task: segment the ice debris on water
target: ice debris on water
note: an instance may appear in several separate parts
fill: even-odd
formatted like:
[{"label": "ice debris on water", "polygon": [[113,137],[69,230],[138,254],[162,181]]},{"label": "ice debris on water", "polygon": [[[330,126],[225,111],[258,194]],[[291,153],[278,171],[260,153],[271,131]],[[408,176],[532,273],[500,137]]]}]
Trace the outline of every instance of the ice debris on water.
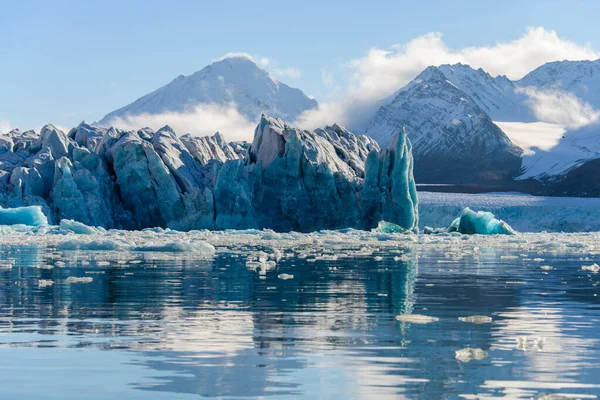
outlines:
[{"label": "ice debris on water", "polygon": [[72,284],[73,283],[90,283],[94,280],[93,279],[92,277],[69,277],[66,279],[66,283]]},{"label": "ice debris on water", "polygon": [[465,322],[477,324],[491,323],[492,322],[492,318],[488,316],[480,315],[472,315],[474,316],[460,317],[458,318],[460,321]]},{"label": "ice debris on water", "polygon": [[479,211],[474,211],[467,207],[463,209],[463,210],[460,216],[454,220],[449,228],[449,231],[456,231],[463,234],[479,234],[490,235],[494,234],[515,235],[516,233],[506,222],[496,219],[491,212]]},{"label": "ice debris on water", "polygon": [[278,275],[278,278],[282,280],[286,280],[293,279],[295,275],[283,273]]},{"label": "ice debris on water", "polygon": [[483,360],[487,358],[487,352],[479,348],[467,348],[456,351],[455,354],[456,359],[462,362],[467,362],[475,360]]},{"label": "ice debris on water", "polygon": [[597,264],[595,263],[591,265],[585,265],[581,267],[582,272],[583,271],[586,271],[594,273],[598,273],[600,270],[600,266]]},{"label": "ice debris on water", "polygon": [[51,280],[40,279],[38,283],[38,285],[40,288],[44,287],[48,287],[53,285],[55,281]]},{"label": "ice debris on water", "polygon": [[132,251],[149,252],[200,252],[206,254],[212,254],[216,252],[214,246],[202,241],[192,241],[188,242],[180,241],[168,241],[170,242],[156,243],[151,243],[133,247]]},{"label": "ice debris on water", "polygon": [[551,270],[554,268],[551,266],[547,265],[544,265],[540,266],[540,269],[547,271]]},{"label": "ice debris on water", "polygon": [[520,336],[515,338],[517,343],[516,348],[523,351],[543,351],[546,340],[545,337],[531,336]]},{"label": "ice debris on water", "polygon": [[60,221],[59,228],[61,232],[68,233],[91,235],[100,233],[104,233],[107,231],[100,227],[96,228],[94,227],[88,226],[80,222],[68,219],[64,219]]},{"label": "ice debris on water", "polygon": [[426,324],[435,322],[439,321],[439,318],[425,315],[415,314],[402,314],[397,316],[396,315],[396,320],[401,322],[417,324]]}]

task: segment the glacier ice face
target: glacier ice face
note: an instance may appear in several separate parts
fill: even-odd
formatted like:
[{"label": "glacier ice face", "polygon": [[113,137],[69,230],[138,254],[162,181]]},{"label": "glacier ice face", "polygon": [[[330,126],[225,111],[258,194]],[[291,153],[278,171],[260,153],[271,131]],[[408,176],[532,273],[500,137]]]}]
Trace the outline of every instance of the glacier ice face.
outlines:
[{"label": "glacier ice face", "polygon": [[[388,149],[380,150],[374,139],[355,135],[337,124],[311,132],[287,126],[282,120],[263,116],[256,129],[253,144],[227,143],[219,133],[211,137],[198,138],[187,135],[180,137],[168,126],[155,132],[149,129],[127,131],[94,127],[83,123],[66,134],[52,126],[43,127],[41,134],[13,132],[0,141],[0,204],[11,207],[37,205],[52,223],[71,220],[90,226],[121,229],[168,228],[176,230],[269,228],[278,231],[306,231],[343,228],[372,229],[382,218],[408,231],[416,229],[418,220],[411,147],[404,131],[398,134]],[[66,232],[90,233],[75,222],[66,222],[61,226]]]},{"label": "glacier ice face", "polygon": [[496,219],[491,212],[478,211],[474,211],[467,207],[466,207],[458,218],[453,221],[449,230],[454,231],[464,234],[482,234],[487,235],[498,234],[513,235],[517,233],[504,221]]},{"label": "glacier ice face", "polygon": [[[215,190],[215,203],[217,207],[216,228],[242,228],[231,221],[254,220],[256,224],[245,224],[246,227],[270,228],[279,231],[303,231],[349,227],[368,229],[375,227],[383,214],[390,221],[410,230],[415,229],[417,221],[416,194],[412,177],[412,157],[405,133],[398,134],[399,139],[392,147],[381,152],[373,140],[364,136],[355,136],[339,126],[330,127],[312,132],[296,129],[288,126],[281,120],[263,116],[256,130],[254,140],[248,151],[246,163],[228,163],[221,169]],[[363,167],[370,157],[372,165]],[[230,184],[236,181],[235,188]]]}]

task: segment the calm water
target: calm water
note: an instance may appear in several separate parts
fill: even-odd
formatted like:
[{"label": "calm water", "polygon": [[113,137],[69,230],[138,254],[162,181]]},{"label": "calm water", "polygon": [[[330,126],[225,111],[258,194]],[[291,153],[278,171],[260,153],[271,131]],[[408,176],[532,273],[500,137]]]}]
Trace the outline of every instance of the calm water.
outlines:
[{"label": "calm water", "polygon": [[[586,398],[600,396],[600,322],[599,275],[581,271],[580,255],[547,255],[542,265],[552,265],[552,270],[541,269],[539,260],[509,253],[449,262],[440,250],[412,248],[401,261],[382,254],[338,260],[309,260],[297,257],[285,258],[264,275],[247,268],[245,257],[224,251],[207,260],[188,260],[169,257],[118,262],[118,254],[100,261],[81,252],[69,254],[65,265],[53,265],[67,254],[29,247],[2,247],[2,260],[14,259],[14,265],[0,269],[0,398],[5,399],[185,399],[202,397],[359,398],[477,398],[498,396],[532,398],[547,394],[560,394]],[[394,317],[407,313],[434,316],[440,321],[424,324],[400,322]],[[492,323],[474,324],[457,319],[474,315],[492,316]],[[464,348],[473,348],[471,360],[455,353]],[[290,280],[277,278],[280,273],[294,275]],[[91,278],[78,283],[73,277]]]}]

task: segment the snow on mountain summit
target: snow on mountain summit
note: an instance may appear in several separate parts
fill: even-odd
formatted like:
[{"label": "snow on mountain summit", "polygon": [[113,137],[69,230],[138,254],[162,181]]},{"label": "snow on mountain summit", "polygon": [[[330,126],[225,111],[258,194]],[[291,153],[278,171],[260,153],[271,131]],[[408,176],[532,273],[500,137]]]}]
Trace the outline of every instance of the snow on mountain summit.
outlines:
[{"label": "snow on mountain summit", "polygon": [[596,108],[600,108],[600,59],[593,61],[586,60],[580,61],[564,61],[550,62],[543,65],[532,71],[520,80],[515,82],[516,86],[523,87],[534,87],[538,89],[560,89],[576,96]]},{"label": "snow on mountain summit", "polygon": [[294,120],[303,112],[317,107],[317,102],[307,96],[300,90],[289,86],[277,80],[266,71],[260,68],[248,57],[239,55],[222,59],[188,76],[181,75],[166,85],[126,106],[107,114],[98,124],[107,126],[113,118],[146,114],[159,114],[167,112],[181,112],[200,104],[217,104],[226,106],[232,104],[251,121],[257,120],[263,112],[287,120]]},{"label": "snow on mountain summit", "polygon": [[516,87],[513,82],[503,75],[493,77],[481,68],[476,70],[465,64],[458,63],[453,65],[445,64],[438,67],[441,72],[445,75],[447,79],[460,89],[467,93],[490,117],[493,121],[504,121],[519,122],[532,121],[533,117],[525,102],[526,98],[524,94],[516,91]]}]

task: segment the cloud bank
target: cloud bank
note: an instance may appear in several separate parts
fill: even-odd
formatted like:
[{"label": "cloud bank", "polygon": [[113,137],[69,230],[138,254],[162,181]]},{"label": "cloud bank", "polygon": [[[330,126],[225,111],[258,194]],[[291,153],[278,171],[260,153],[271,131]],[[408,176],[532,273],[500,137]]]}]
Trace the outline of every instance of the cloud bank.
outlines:
[{"label": "cloud bank", "polygon": [[246,58],[268,71],[275,77],[297,79],[301,78],[302,74],[300,69],[291,67],[282,67],[275,61],[271,59],[257,55],[253,55],[243,52],[227,52],[224,56],[212,59],[212,62],[218,62],[230,58],[236,58],[241,57]]},{"label": "cloud bank", "polygon": [[237,110],[234,104],[223,105],[213,104],[202,104],[181,112],[168,112],[160,114],[144,114],[114,118],[108,121],[106,125],[126,130],[135,130],[146,127],[157,130],[168,124],[179,136],[188,133],[197,136],[207,136],[220,132],[230,141],[251,140],[256,123],[249,120]]},{"label": "cloud bank", "polygon": [[7,133],[11,131],[11,127],[9,121],[7,120],[0,119],[0,134],[2,134]]},{"label": "cloud bank", "polygon": [[561,125],[567,128],[578,128],[589,124],[600,119],[600,111],[596,110],[589,104],[583,101],[574,95],[564,91],[559,88],[542,90],[531,87],[517,89],[528,96],[527,102],[529,106],[534,113],[535,117],[540,121]]},{"label": "cloud bank", "polygon": [[[352,60],[347,65],[351,73],[347,79],[346,90],[341,100],[323,105],[318,111],[309,111],[296,122],[304,127],[311,128],[327,123],[338,122],[354,128],[364,115],[371,113],[376,109],[375,102],[389,96],[412,80],[427,66],[461,62],[475,68],[482,68],[493,76],[505,75],[510,79],[519,79],[532,70],[550,61],[595,59],[600,58],[600,53],[586,44],[582,45],[560,37],[555,31],[539,27],[529,28],[523,36],[510,42],[499,42],[493,45],[452,49],[445,44],[441,33],[431,33],[415,38],[407,43],[394,45],[386,49],[371,48],[364,57]],[[331,74],[328,70],[323,80],[331,86],[333,79]]]}]

